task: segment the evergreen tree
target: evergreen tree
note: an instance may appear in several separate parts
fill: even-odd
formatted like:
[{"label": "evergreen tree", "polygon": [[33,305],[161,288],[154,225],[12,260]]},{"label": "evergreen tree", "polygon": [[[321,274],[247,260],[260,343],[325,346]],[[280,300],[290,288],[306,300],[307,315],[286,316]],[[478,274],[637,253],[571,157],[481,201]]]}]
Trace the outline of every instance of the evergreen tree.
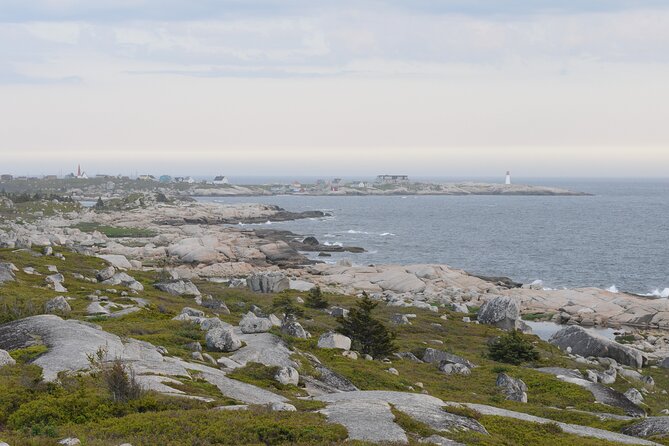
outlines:
[{"label": "evergreen tree", "polygon": [[525,338],[520,331],[515,330],[502,336],[489,346],[489,358],[495,361],[503,362],[515,365],[519,365],[525,362],[535,361],[539,359],[539,354],[532,343]]},{"label": "evergreen tree", "polygon": [[384,357],[394,352],[397,348],[394,343],[396,337],[394,333],[387,328],[384,324],[372,316],[372,312],[379,304],[373,301],[365,293],[357,304],[357,308],[352,308],[347,318],[339,317],[338,320],[340,327],[336,330],[340,333],[352,339],[353,348],[364,354],[368,354],[375,358]]},{"label": "evergreen tree", "polygon": [[101,197],[99,197],[95,205],[96,210],[97,209],[101,209],[105,207],[104,203]]},{"label": "evergreen tree", "polygon": [[319,309],[323,309],[328,307],[328,302],[323,295],[320,287],[316,286],[310,290],[305,302],[305,305],[311,308]]}]

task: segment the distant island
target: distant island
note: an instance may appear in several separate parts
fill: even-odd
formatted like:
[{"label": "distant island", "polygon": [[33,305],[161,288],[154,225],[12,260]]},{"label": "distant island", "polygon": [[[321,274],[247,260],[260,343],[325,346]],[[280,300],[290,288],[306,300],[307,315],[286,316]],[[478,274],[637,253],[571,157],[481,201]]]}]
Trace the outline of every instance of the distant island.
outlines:
[{"label": "distant island", "polygon": [[375,181],[347,181],[337,178],[330,180],[318,180],[309,184],[299,182],[237,185],[231,184],[226,176],[218,176],[211,180],[196,180],[189,176],[183,177],[140,175],[136,178],[124,176],[98,175],[89,178],[80,168],[76,174],[70,174],[63,178],[48,175],[41,178],[15,177],[6,174],[0,177],[0,188],[8,192],[49,192],[67,195],[79,200],[94,199],[126,194],[132,192],[163,191],[172,195],[187,197],[263,196],[284,195],[328,196],[385,196],[426,195],[497,195],[520,196],[585,196],[590,194],[554,187],[518,184],[511,184],[508,175],[506,183],[456,182],[439,183],[435,182],[415,182],[405,175],[379,175]]}]

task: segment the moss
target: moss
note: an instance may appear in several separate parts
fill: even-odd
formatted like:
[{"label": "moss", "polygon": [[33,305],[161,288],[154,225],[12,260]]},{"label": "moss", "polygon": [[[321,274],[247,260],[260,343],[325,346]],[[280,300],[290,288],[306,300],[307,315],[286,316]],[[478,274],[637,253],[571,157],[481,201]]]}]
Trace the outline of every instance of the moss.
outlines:
[{"label": "moss", "polygon": [[20,364],[25,364],[34,361],[38,357],[49,350],[45,345],[34,345],[36,346],[25,347],[27,348],[18,349],[10,351],[10,355]]}]

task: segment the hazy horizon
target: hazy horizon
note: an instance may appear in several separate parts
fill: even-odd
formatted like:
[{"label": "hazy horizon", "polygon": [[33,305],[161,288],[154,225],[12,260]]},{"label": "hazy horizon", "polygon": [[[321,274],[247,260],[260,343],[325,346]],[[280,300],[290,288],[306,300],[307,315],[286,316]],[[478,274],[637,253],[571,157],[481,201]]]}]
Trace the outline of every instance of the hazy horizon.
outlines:
[{"label": "hazy horizon", "polygon": [[344,1],[336,3],[300,0],[244,2],[226,0],[197,2],[144,0],[140,2],[96,1],[12,0],[0,12],[0,170],[34,175],[68,173],[79,163],[90,173],[156,173],[206,175],[264,175],[280,172],[355,176],[391,172],[421,175],[496,177],[508,170],[521,177],[668,177],[669,155],[669,26],[669,3],[651,0],[514,1],[510,2],[446,0],[442,2]]}]

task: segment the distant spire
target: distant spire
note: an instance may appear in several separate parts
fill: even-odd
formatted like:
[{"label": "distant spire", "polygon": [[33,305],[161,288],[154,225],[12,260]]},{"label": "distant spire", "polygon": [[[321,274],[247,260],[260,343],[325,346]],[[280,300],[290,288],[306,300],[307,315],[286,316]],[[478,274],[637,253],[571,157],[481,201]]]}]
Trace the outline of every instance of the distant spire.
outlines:
[{"label": "distant spire", "polygon": [[78,164],[77,175],[77,177],[80,177],[81,175],[81,169],[80,164]]}]

